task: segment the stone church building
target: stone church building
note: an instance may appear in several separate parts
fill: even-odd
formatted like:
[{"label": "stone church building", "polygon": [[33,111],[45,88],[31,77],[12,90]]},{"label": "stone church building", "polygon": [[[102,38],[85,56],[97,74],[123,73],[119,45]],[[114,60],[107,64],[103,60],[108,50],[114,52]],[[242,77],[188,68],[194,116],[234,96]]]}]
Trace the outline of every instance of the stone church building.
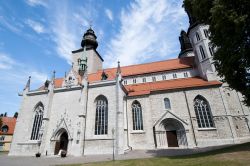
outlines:
[{"label": "stone church building", "polygon": [[19,114],[9,155],[35,155],[38,151],[43,155],[57,155],[61,149],[66,150],[68,155],[79,156],[93,154],[112,154],[114,149],[115,154],[122,154],[127,151],[137,149],[145,149],[191,148],[213,146],[227,144],[232,144],[250,141],[249,118],[250,110],[242,102],[242,95],[234,90],[230,89],[226,83],[222,83],[216,73],[212,58],[217,48],[213,48],[209,40],[208,26],[195,23],[190,16],[190,26],[187,32],[182,31],[179,38],[181,47],[179,58],[129,66],[120,66],[119,61],[117,67],[104,69],[102,65],[104,60],[97,50],[98,44],[96,35],[91,28],[87,30],[81,43],[82,48],[72,51],[72,66],[64,78],[56,78],[54,73],[52,79],[48,80],[38,90],[30,90],[30,77],[21,95],[22,101]]}]

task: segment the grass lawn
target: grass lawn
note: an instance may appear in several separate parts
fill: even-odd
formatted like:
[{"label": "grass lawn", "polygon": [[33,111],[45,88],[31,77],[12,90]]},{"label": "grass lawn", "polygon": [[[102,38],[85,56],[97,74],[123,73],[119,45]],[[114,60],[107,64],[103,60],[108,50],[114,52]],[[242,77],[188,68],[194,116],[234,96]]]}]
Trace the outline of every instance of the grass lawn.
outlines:
[{"label": "grass lawn", "polygon": [[250,166],[250,143],[246,143],[246,144],[237,145],[230,147],[222,149],[204,153],[192,155],[185,156],[169,157],[159,157],[144,159],[127,160],[102,162],[94,163],[83,164],[69,165],[66,166],[123,166],[183,166],[181,165],[190,166],[242,166],[242,165],[246,166]]}]

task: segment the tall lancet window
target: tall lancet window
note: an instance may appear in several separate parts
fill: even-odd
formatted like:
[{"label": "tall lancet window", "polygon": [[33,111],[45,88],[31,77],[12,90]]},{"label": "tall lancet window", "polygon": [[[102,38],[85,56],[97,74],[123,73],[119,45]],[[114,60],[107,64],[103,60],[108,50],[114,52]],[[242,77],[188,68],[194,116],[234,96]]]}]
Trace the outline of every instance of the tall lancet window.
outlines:
[{"label": "tall lancet window", "polygon": [[213,120],[212,115],[208,101],[204,98],[202,96],[198,95],[194,100],[194,108],[197,120],[198,126],[200,128],[211,128],[215,127],[214,124]]},{"label": "tall lancet window", "polygon": [[134,101],[132,105],[132,110],[133,126],[133,130],[143,130],[143,122],[142,113],[142,109],[140,103],[138,101]]},{"label": "tall lancet window", "polygon": [[95,128],[95,135],[103,135],[107,134],[108,128],[108,102],[106,98],[107,97],[101,96],[100,96],[96,98],[96,111]]},{"label": "tall lancet window", "polygon": [[34,118],[32,130],[31,137],[30,139],[33,140],[37,140],[41,139],[39,137],[39,133],[42,123],[44,108],[43,104],[41,103],[40,103],[35,107]]}]

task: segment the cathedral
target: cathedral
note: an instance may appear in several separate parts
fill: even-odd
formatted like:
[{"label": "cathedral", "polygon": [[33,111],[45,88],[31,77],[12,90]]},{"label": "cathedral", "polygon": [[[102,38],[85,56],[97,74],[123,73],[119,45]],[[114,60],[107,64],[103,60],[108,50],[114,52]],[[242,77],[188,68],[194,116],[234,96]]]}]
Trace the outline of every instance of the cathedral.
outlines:
[{"label": "cathedral", "polygon": [[139,149],[147,150],[151,149],[194,148],[240,143],[250,141],[250,132],[249,123],[250,108],[244,105],[242,95],[234,90],[229,88],[227,84],[220,81],[213,63],[213,55],[216,49],[210,44],[208,26],[196,22],[189,16],[190,25],[187,31],[181,31],[179,39],[181,47],[179,55],[174,59],[127,66],[121,66],[119,61],[115,68],[103,68],[103,58],[96,50],[98,46],[97,37],[91,28],[84,33],[80,49],[72,51],[72,66],[63,78],[56,78],[55,72],[50,80],[46,80],[43,86],[35,90],[30,90],[30,77],[21,95],[22,100],[9,155],[26,155],[33,156],[37,153],[46,156],[56,155],[62,150],[66,151],[67,155],[76,156],[95,154],[113,154],[123,154],[129,151]]}]

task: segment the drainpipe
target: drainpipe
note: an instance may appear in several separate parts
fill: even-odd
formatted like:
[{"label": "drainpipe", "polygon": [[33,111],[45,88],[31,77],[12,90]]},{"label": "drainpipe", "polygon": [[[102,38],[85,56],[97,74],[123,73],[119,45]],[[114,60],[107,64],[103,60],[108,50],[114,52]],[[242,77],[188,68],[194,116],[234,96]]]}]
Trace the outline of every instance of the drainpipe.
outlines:
[{"label": "drainpipe", "polygon": [[190,120],[191,126],[191,128],[192,132],[195,145],[196,148],[197,146],[196,135],[195,134],[192,120],[191,116],[191,112],[190,111],[188,102],[187,97],[185,89],[183,92],[185,97],[187,107]]},{"label": "drainpipe", "polygon": [[83,154],[84,156],[85,144],[86,130],[86,125],[87,113],[88,99],[88,82],[86,87],[87,89],[85,90],[87,90],[86,94],[86,98],[85,111],[85,119],[84,132],[83,145]]},{"label": "drainpipe", "polygon": [[131,151],[132,148],[129,144],[129,137],[128,124],[128,116],[127,103],[127,96],[126,99],[126,116],[127,130],[127,145]]}]

